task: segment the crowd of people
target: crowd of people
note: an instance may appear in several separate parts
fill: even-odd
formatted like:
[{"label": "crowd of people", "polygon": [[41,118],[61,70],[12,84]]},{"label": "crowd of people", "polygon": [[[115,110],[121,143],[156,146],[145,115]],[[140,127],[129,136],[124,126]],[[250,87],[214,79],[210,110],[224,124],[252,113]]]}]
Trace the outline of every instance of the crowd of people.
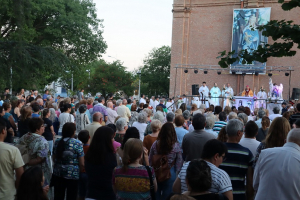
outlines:
[{"label": "crowd of people", "polygon": [[300,169],[296,167],[300,162],[300,103],[290,112],[283,102],[282,109],[274,108],[272,115],[264,108],[257,109],[252,112],[248,107],[224,107],[204,104],[187,106],[184,102],[178,106],[172,105],[172,99],[154,98],[147,99],[143,94],[140,100],[105,98],[101,96],[85,99],[81,90],[79,97],[53,99],[46,89],[44,96],[39,95],[33,90],[29,97],[20,95],[16,98],[5,99],[0,107],[0,200],[73,200],[77,199],[98,200],[154,199],[159,200],[173,199],[229,200],[258,199],[300,199],[300,180],[297,175]]}]

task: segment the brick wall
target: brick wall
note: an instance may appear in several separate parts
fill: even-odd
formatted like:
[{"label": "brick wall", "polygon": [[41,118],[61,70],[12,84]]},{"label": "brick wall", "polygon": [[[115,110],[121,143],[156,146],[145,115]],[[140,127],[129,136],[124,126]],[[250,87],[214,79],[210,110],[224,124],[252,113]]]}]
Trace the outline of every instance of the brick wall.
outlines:
[{"label": "brick wall", "polygon": [[[205,80],[210,89],[215,81],[221,87],[227,82],[231,84],[235,93],[240,89],[240,93],[246,85],[258,88],[263,85],[267,90],[269,78],[267,75],[248,75],[244,76],[240,75],[232,75],[224,71],[221,75],[217,75],[217,71],[209,71],[206,75],[201,71],[196,75],[191,69],[188,73],[184,73],[182,69],[175,69],[176,64],[213,65],[217,65],[218,61],[217,57],[219,52],[225,50],[230,51],[231,47],[232,29],[233,13],[233,9],[240,8],[240,0],[174,0],[173,9],[173,27],[172,38],[171,61],[170,92],[170,96],[186,94],[192,94],[192,84],[200,84]],[[300,73],[299,64],[300,52],[298,49],[296,56],[287,58],[270,58],[267,63],[267,66],[293,66],[295,70],[292,74],[291,79],[291,85],[290,89],[295,88],[300,88]],[[298,8],[288,11],[283,11],[277,1],[267,1],[259,0],[257,5],[265,7],[271,7],[271,20],[276,19],[282,19],[293,20],[296,24],[300,24],[300,9]],[[272,81],[277,84],[282,83],[284,86],[283,98],[288,98],[289,78],[284,75],[285,72],[273,72]],[[255,1],[245,1],[245,6],[249,5],[254,6]],[[269,37],[269,45],[273,42]]]}]

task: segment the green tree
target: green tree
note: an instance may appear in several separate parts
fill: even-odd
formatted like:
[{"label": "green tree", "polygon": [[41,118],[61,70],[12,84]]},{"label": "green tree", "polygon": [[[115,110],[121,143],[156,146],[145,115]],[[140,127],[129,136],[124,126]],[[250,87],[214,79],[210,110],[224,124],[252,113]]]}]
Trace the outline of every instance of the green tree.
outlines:
[{"label": "green tree", "polygon": [[[272,20],[265,25],[256,28],[261,31],[264,36],[271,37],[275,41],[272,45],[268,44],[258,46],[258,49],[250,53],[246,49],[239,52],[232,51],[227,53],[226,51],[220,52],[220,56],[218,57],[220,60],[218,64],[223,68],[227,68],[231,64],[243,58],[243,64],[250,64],[254,61],[258,61],[262,63],[266,62],[268,58],[273,57],[280,57],[293,56],[297,53],[291,48],[296,44],[298,49],[300,49],[300,26],[296,24],[293,24],[293,21],[279,20]],[[293,0],[286,2],[283,0],[278,0],[278,3],[282,3],[282,10],[288,11],[292,9],[300,6],[300,0]]]},{"label": "green tree", "polygon": [[[14,86],[21,85],[21,87],[42,87],[51,82],[66,74],[66,70],[75,73],[82,73],[84,65],[100,58],[101,54],[105,52],[107,46],[102,37],[102,21],[97,18],[95,4],[90,0],[45,0],[41,1],[33,0],[2,0],[0,8],[0,59],[1,73],[0,77],[7,81],[12,68],[13,74],[13,82]],[[20,78],[24,78],[25,73],[27,81],[19,82]]]},{"label": "green tree", "polygon": [[132,87],[133,79],[132,73],[128,72],[125,67],[124,67],[120,61],[116,61],[112,63],[106,63],[105,61],[101,60],[94,63],[93,62],[93,66],[98,66],[91,70],[91,80],[86,81],[90,86],[89,92],[90,91],[94,94],[98,92],[101,92],[103,96],[107,97],[106,96],[111,93],[114,94],[120,91],[122,91],[126,94],[128,95],[132,95],[134,90],[133,85]]},{"label": "green tree", "polygon": [[141,81],[143,85],[143,87],[141,87],[141,93],[144,94],[151,95],[149,96],[156,95],[168,95],[170,82],[169,81],[170,72],[171,54],[171,48],[168,46],[163,46],[161,47],[152,49],[150,53],[148,55],[144,60],[144,64],[141,68]]}]

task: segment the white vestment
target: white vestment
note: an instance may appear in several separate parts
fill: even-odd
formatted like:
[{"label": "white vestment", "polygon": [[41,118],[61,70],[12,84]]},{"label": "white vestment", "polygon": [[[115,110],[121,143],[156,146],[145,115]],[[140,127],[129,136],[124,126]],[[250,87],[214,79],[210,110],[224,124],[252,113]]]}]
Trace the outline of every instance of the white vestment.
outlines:
[{"label": "white vestment", "polygon": [[215,98],[215,97],[219,97],[221,94],[221,92],[219,88],[217,87],[212,87],[210,91],[211,95],[212,99],[211,97],[212,102],[214,105],[215,106],[219,106],[219,98]]},{"label": "white vestment", "polygon": [[[168,108],[168,112],[173,112],[173,107],[172,102],[167,102],[166,105],[167,110]],[[172,105],[172,106],[171,107],[171,105]]]},{"label": "white vestment", "polygon": [[[202,85],[199,89],[199,94],[201,99],[199,100],[202,100],[202,98],[204,99],[207,98],[205,99],[209,98],[209,88],[206,86],[203,87]],[[205,101],[206,108],[210,107],[209,106],[209,105],[208,101]],[[201,93],[202,91],[202,95]]]},{"label": "white vestment", "polygon": [[155,100],[154,102],[153,111],[156,112],[156,108],[159,104],[159,101]]},{"label": "white vestment", "polygon": [[[257,99],[267,99],[267,93],[263,91],[259,91],[257,94]],[[266,101],[262,100],[258,100],[258,108],[262,107],[266,108]]]},{"label": "white vestment", "polygon": [[222,96],[225,97],[224,100],[223,107],[228,106],[232,107],[230,106],[232,106],[230,100],[231,96],[232,98],[234,93],[232,88],[230,87],[226,87],[224,92],[224,89],[222,92]]},{"label": "white vestment", "polygon": [[146,104],[146,100],[144,98],[140,98],[139,103],[139,104],[142,103]]}]

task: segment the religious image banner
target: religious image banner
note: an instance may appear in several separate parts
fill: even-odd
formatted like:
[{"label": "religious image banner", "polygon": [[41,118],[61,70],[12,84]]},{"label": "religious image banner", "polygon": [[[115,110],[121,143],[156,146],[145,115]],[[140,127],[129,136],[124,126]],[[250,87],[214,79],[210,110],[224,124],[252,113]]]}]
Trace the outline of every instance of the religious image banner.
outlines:
[{"label": "religious image banner", "polygon": [[[251,9],[234,9],[233,14],[232,44],[231,51],[235,50],[236,53],[246,49],[250,53],[257,49],[259,45],[264,45],[268,43],[268,38],[262,35],[262,31],[257,30],[257,27],[267,24],[270,20],[271,8],[253,8]],[[266,63],[262,63],[255,61],[251,64],[242,64],[242,58],[240,60],[232,64],[231,71],[239,72],[238,68],[243,69],[243,72],[250,73],[258,72],[261,73],[265,73],[265,69]]]}]

